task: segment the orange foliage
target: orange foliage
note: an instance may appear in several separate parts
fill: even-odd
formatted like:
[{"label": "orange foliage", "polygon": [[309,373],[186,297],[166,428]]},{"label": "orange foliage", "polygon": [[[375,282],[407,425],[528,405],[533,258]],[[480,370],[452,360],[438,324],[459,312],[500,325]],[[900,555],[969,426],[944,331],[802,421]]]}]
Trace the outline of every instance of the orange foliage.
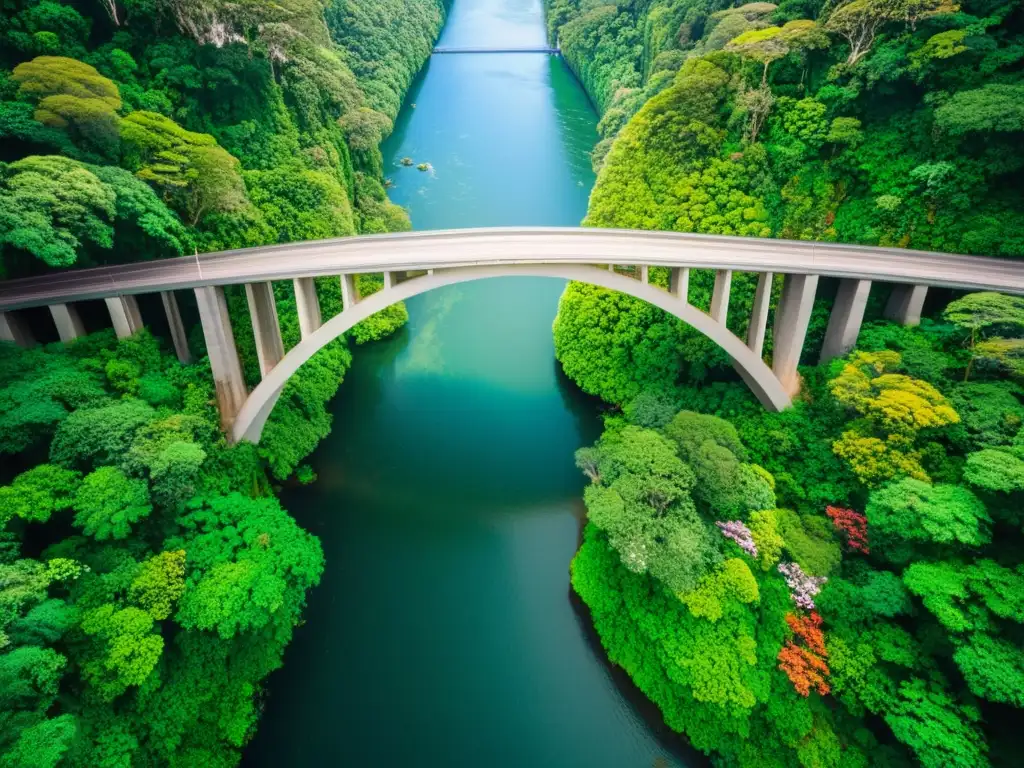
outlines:
[{"label": "orange foliage", "polygon": [[[821,695],[829,693],[830,687],[826,681],[830,671],[826,661],[827,653],[821,628],[822,620],[818,612],[813,612],[808,616],[798,616],[790,613],[784,618],[794,634],[794,639],[788,641],[778,654],[779,668],[788,676],[798,694],[807,697],[812,689]],[[799,646],[795,640],[803,641]]]},{"label": "orange foliage", "polygon": [[802,616],[798,617],[793,614],[788,614],[785,618],[786,622],[795,635],[814,653],[823,658],[828,657],[824,642],[824,635],[821,629],[822,619],[818,612],[813,612],[808,616]]},{"label": "orange foliage", "polygon": [[780,669],[789,677],[796,691],[803,696],[808,696],[812,688],[822,695],[828,694],[830,688],[826,681],[826,677],[829,673],[829,669],[825,661],[805,648],[796,645],[791,641],[787,641],[786,645],[781,649],[778,657]]}]

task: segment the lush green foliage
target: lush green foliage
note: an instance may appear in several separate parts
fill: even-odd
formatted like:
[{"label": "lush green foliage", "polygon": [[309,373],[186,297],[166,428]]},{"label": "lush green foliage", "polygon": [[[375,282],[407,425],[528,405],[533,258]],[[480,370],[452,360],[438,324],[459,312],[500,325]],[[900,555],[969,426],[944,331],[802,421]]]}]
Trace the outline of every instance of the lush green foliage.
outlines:
[{"label": "lush green foliage", "polygon": [[[327,407],[352,360],[346,338],[330,343],[292,378],[267,424],[260,446],[226,446],[220,433],[208,363],[180,367],[146,331],[118,343],[109,331],[63,346],[23,351],[0,344],[0,453],[13,460],[0,497],[0,645],[0,766],[233,765],[256,726],[261,681],[276,667],[323,562],[318,542],[298,528],[269,494],[269,477],[285,481],[332,427]],[[446,15],[447,0],[405,2],[271,3],[67,3],[54,0],[14,0],[6,5],[0,35],[0,278],[42,274],[55,267],[86,266],[248,246],[409,229],[408,215],[386,198],[380,150],[405,91],[426,57]],[[229,288],[229,307],[247,377],[259,379],[244,292]],[[388,336],[408,320],[400,303],[362,322],[350,334],[358,344]],[[283,337],[288,348],[300,341],[293,288],[280,282],[275,287]],[[322,279],[316,288],[325,320],[342,310],[339,281]],[[364,275],[358,287],[364,296],[383,287],[381,275]],[[201,333],[192,327],[191,346],[199,349]]]},{"label": "lush green foliage", "polygon": [[[958,6],[936,0],[795,0],[737,5],[725,0],[657,0],[601,5],[573,0],[547,0],[549,30],[602,113],[594,164],[600,168],[585,225],[847,242],[1010,257],[1024,257],[1021,144],[1024,134],[1020,105],[1024,35],[1019,5],[1005,0],[967,0]],[[557,353],[566,371],[584,390],[621,405],[645,388],[661,393],[674,386],[733,377],[728,360],[698,333],[662,311],[604,290],[573,285],[564,294],[555,329]],[[1019,373],[1024,369],[1024,345],[1008,342],[1002,325],[977,329],[976,363]],[[751,275],[733,281],[728,325],[743,338],[755,284]],[[805,350],[807,361],[816,355],[833,286],[823,285]],[[707,310],[714,275],[692,271],[689,302]],[[877,317],[881,295],[868,311]]]},{"label": "lush green foliage", "polygon": [[[632,569],[604,509],[590,503],[607,492],[586,490],[590,526],[573,566],[573,586],[588,605],[610,659],[624,667],[673,728],[732,766],[1010,766],[1018,763],[1014,734],[1021,723],[1022,633],[1020,556],[1024,526],[1023,329],[1019,299],[983,292],[950,303],[944,323],[926,322],[918,331],[872,322],[861,331],[859,352],[833,365],[803,368],[802,398],[781,415],[764,413],[710,342],[658,309],[603,289],[571,283],[562,298],[554,330],[556,352],[567,374],[584,389],[623,409],[625,419],[674,440],[670,407],[728,418],[734,430],[710,421],[677,454],[695,476],[689,494],[705,524],[722,511],[720,557],[702,553],[705,573],[696,589],[682,594],[655,571]],[[805,0],[737,5],[721,0],[663,0],[602,6],[570,0],[549,0],[549,31],[603,113],[593,160],[599,170],[586,225],[836,241],[1013,257],[1024,257],[1021,94],[1024,23],[1019,4],[1001,1]],[[750,279],[733,282],[728,327],[743,339],[754,287]],[[816,357],[834,285],[824,282],[811,320],[805,361]],[[743,504],[745,465],[771,474],[773,497]],[[692,270],[689,302],[708,310],[713,274]],[[600,445],[622,430],[623,417],[612,416]],[[884,292],[873,292],[868,319],[879,317]],[[782,568],[799,607],[795,612],[779,576]],[[725,567],[747,564],[754,584]],[[667,275],[652,269],[651,282],[666,286]],[[693,414],[675,417],[697,428]]]},{"label": "lush green foliage", "polygon": [[[335,4],[209,3],[105,4],[86,9],[52,0],[17,0],[6,9],[0,45],[0,277],[34,274],[55,267],[125,261],[265,244],[409,229],[408,215],[386,199],[379,144],[389,132],[402,96],[427,55],[446,14],[446,0],[385,4],[362,1]],[[381,338],[405,322],[404,307],[394,307],[356,329],[357,341]],[[235,319],[243,325],[247,314],[236,304]],[[290,315],[294,308],[286,303],[279,314]],[[324,364],[341,373],[337,360]]]},{"label": "lush green foliage", "polygon": [[[309,588],[318,582],[324,559],[317,540],[297,526],[269,493],[268,466],[250,444],[228,447],[220,433],[209,371],[198,365],[182,367],[145,332],[117,343],[108,331],[71,344],[26,350],[0,344],[0,402],[4,402],[0,450],[10,460],[27,449],[33,456],[48,450],[51,461],[19,473],[0,491],[6,542],[33,541],[34,553],[7,545],[0,556],[0,699],[6,716],[0,722],[0,747],[6,765],[109,766],[167,764],[186,758],[195,765],[233,765],[255,726],[260,682],[279,665]],[[329,384],[314,386],[295,385],[305,412],[314,413],[337,388],[337,373]],[[271,434],[281,437],[297,405],[291,399],[273,414]],[[299,446],[275,458],[274,471],[291,473]],[[21,405],[34,392],[37,411]]]},{"label": "lush green foliage", "polygon": [[[1024,577],[1019,554],[1024,543],[1024,430],[1022,389],[1000,368],[976,364],[979,329],[1015,342],[1024,332],[1013,320],[1014,300],[979,293],[953,303],[946,314],[958,327],[927,325],[914,331],[878,323],[862,334],[863,349],[829,365],[805,369],[805,396],[784,414],[766,414],[738,382],[695,389],[647,388],[618,415],[606,416],[606,432],[596,446],[579,451],[576,461],[592,481],[585,493],[589,525],[572,570],[572,585],[586,602],[607,653],[659,707],[667,723],[700,749],[736,766],[1012,766],[1017,760],[1013,737],[1024,703],[1019,691],[1024,679]],[[687,549],[675,545],[683,520],[690,531],[717,521],[721,536],[686,536]],[[862,455],[848,449],[855,441],[877,441],[867,472]],[[667,418],[672,401],[718,417],[686,410]],[[854,508],[826,506],[830,497]]]}]

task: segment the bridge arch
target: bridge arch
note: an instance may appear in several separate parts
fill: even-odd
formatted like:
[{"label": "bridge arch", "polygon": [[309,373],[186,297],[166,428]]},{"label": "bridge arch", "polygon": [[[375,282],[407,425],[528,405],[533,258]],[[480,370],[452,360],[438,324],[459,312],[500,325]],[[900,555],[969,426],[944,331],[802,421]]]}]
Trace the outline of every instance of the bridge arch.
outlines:
[{"label": "bridge arch", "polygon": [[346,308],[296,345],[270,370],[249,394],[236,416],[230,430],[232,441],[246,440],[258,443],[267,420],[288,381],[316,352],[363,320],[392,304],[439,287],[488,278],[518,276],[546,277],[584,282],[624,293],[656,306],[691,326],[714,342],[730,356],[736,369],[758,399],[769,410],[780,411],[792,403],[784,386],[761,357],[722,324],[680,298],[655,286],[604,268],[581,264],[554,264],[528,263],[470,266],[439,270],[406,280],[377,292]]}]

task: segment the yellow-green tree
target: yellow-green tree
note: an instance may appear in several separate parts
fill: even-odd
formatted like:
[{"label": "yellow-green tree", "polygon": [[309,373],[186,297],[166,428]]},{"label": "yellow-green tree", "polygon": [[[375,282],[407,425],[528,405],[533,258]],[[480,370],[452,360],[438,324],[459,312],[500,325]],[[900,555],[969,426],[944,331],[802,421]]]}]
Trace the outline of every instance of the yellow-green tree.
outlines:
[{"label": "yellow-green tree", "polygon": [[38,99],[33,117],[40,123],[67,130],[72,139],[85,143],[88,147],[109,155],[116,154],[118,134],[118,110],[123,106],[117,84],[102,75],[92,66],[71,58],[55,56],[40,56],[13,69],[12,77],[20,86],[20,93]]},{"label": "yellow-green tree", "polygon": [[157,113],[140,110],[130,114],[121,122],[121,137],[124,144],[125,162],[139,177],[155,186],[185,218],[188,224],[196,226],[207,213],[237,211],[248,204],[239,161],[220,146],[212,136],[186,130],[170,119]]},{"label": "yellow-green tree", "polygon": [[830,391],[837,401],[863,417],[852,424],[833,445],[833,451],[848,463],[859,479],[872,488],[895,477],[906,476],[928,481],[928,475],[921,463],[921,453],[916,444],[921,430],[939,428],[960,422],[959,417],[946,398],[931,384],[897,372],[902,362],[900,354],[891,350],[871,353],[857,352],[852,355],[837,377],[830,381]]}]

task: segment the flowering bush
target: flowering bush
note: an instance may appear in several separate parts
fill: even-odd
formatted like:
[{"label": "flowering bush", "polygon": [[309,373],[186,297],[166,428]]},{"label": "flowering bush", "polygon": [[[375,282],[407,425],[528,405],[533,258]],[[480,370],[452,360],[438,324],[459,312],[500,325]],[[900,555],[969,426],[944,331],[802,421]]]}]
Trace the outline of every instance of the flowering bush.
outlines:
[{"label": "flowering bush", "polygon": [[869,553],[867,526],[867,521],[864,515],[849,509],[827,506],[826,513],[832,521],[835,528],[845,534],[847,543],[851,550],[865,554]]},{"label": "flowering bush", "polygon": [[758,554],[758,550],[750,530],[746,525],[739,521],[731,521],[725,522],[717,521],[715,524],[726,538],[733,540],[741,549],[752,557],[757,558]]},{"label": "flowering bush", "polygon": [[827,581],[827,577],[816,577],[806,574],[797,563],[786,562],[778,564],[778,570],[783,575],[790,590],[791,596],[795,603],[801,608],[810,611],[815,609],[813,598],[820,590],[822,585]]}]

